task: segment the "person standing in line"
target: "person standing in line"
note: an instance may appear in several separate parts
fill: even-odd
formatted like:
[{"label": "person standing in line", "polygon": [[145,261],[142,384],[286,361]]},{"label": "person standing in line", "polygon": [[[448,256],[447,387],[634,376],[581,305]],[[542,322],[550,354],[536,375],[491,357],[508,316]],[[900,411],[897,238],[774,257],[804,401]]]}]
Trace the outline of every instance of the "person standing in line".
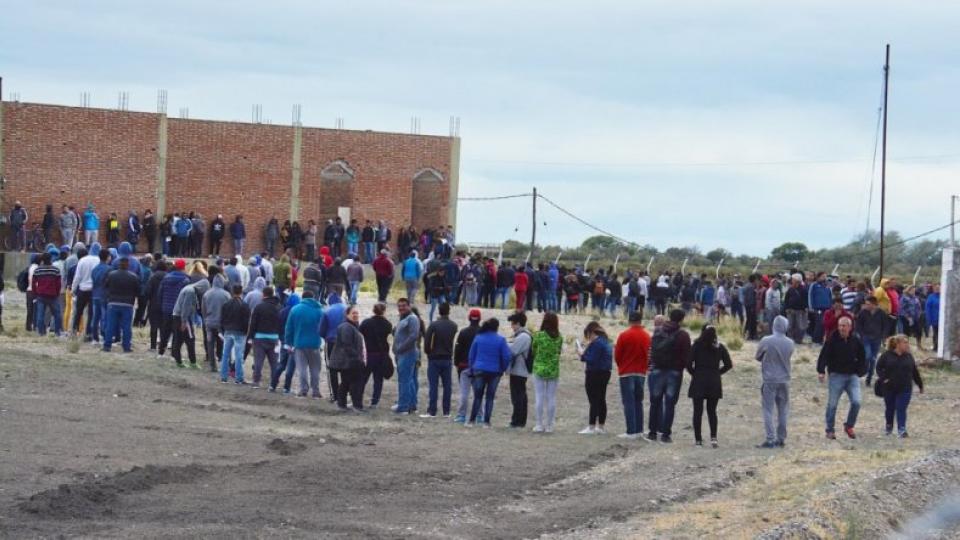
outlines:
[{"label": "person standing in line", "polygon": [[300,303],[300,295],[296,293],[292,293],[287,296],[283,307],[279,313],[279,319],[281,331],[280,338],[279,358],[277,368],[271,373],[270,384],[267,390],[272,393],[276,391],[281,375],[284,375],[284,384],[283,395],[289,395],[291,392],[291,387],[292,381],[296,367],[296,361],[294,355],[288,347],[285,341],[285,330],[287,320],[292,309]]},{"label": "person standing in line", "polygon": [[327,308],[324,312],[318,327],[318,331],[320,335],[325,341],[325,356],[327,361],[328,377],[328,381],[330,392],[330,399],[331,403],[336,401],[338,395],[338,390],[340,381],[339,376],[339,371],[330,366],[329,362],[337,339],[337,332],[340,325],[345,320],[346,308],[338,294],[332,292],[327,299]]},{"label": "person standing in line", "polygon": [[244,250],[244,246],[246,238],[246,233],[245,226],[242,215],[237,215],[234,222],[230,226],[230,233],[233,244],[234,254],[238,259],[240,259]]},{"label": "person standing in line", "polygon": [[[48,203],[45,207],[45,212],[43,215],[41,225],[42,237],[42,241],[44,244],[53,242],[53,229],[57,220],[53,212],[53,205]],[[72,249],[74,246],[64,243],[67,247]]]},{"label": "person standing in line", "polygon": [[350,395],[353,411],[359,413],[366,412],[363,407],[363,371],[366,364],[364,338],[359,329],[359,311],[357,306],[352,305],[346,308],[343,322],[336,329],[336,334],[335,344],[328,358],[328,365],[332,371],[338,374],[340,382],[337,388],[336,401],[338,410],[342,412],[348,411],[346,396]]},{"label": "person standing in line", "polygon": [[143,214],[142,229],[146,242],[146,252],[150,254],[154,253],[158,228],[156,218],[151,209],[146,209]]},{"label": "person standing in line", "polygon": [[88,204],[87,208],[83,215],[84,243],[89,246],[96,242],[97,242],[100,225],[100,219],[96,212],[92,203]]},{"label": "person standing in line", "polygon": [[417,345],[420,338],[420,320],[412,313],[409,299],[401,298],[396,301],[400,319],[394,331],[393,350],[397,363],[398,401],[390,410],[398,414],[409,414],[416,410],[417,399],[416,392],[416,365],[418,353]]},{"label": "person standing in line", "polygon": [[423,418],[435,418],[437,414],[438,391],[441,383],[443,387],[442,406],[443,417],[450,417],[452,388],[451,373],[456,334],[458,329],[456,323],[450,320],[450,304],[445,302],[439,305],[439,319],[430,323],[425,333],[424,340],[424,351],[428,359],[428,406],[426,414],[419,415]]},{"label": "person standing in line", "polygon": [[618,437],[630,440],[640,439],[643,435],[643,391],[649,365],[649,353],[651,345],[651,337],[642,324],[642,311],[632,311],[629,316],[629,328],[618,336],[614,349],[614,357],[617,367],[621,397],[624,410],[624,417],[626,425],[626,432]]},{"label": "person standing in line", "polygon": [[175,332],[179,332],[179,328],[174,325],[173,311],[181,289],[190,283],[190,279],[184,272],[186,264],[183,259],[176,259],[173,264],[173,269],[165,274],[162,281],[160,281],[158,291],[163,324],[160,331],[160,340],[157,351],[159,357],[163,356]]},{"label": "person standing in line", "polygon": [[509,367],[511,359],[511,353],[505,338],[498,334],[499,322],[497,318],[490,318],[482,324],[479,331],[473,341],[468,355],[469,365],[473,379],[474,399],[469,421],[465,423],[465,427],[472,427],[479,421],[478,416],[483,408],[482,425],[486,428],[491,427],[491,423],[495,397],[497,388],[502,375]]},{"label": "person standing in line", "polygon": [[124,352],[132,352],[132,323],[134,304],[140,289],[139,277],[129,271],[129,259],[120,259],[118,269],[110,271],[106,278],[107,306],[105,338],[103,342],[103,352],[110,352],[114,336],[118,333],[122,336],[121,346]]},{"label": "person standing in line", "polygon": [[73,247],[76,232],[79,226],[79,220],[76,213],[69,209],[68,205],[62,205],[61,214],[59,218],[59,227],[63,244]]},{"label": "person standing in line", "polygon": [[733,367],[729,353],[723,344],[718,341],[716,329],[713,325],[707,325],[693,344],[687,370],[692,376],[687,396],[693,400],[693,426],[696,446],[702,446],[702,418],[705,401],[710,431],[711,447],[718,448],[717,431],[718,427],[717,406],[722,396],[722,375]]},{"label": "person standing in line", "polygon": [[672,443],[672,428],[676,404],[679,398],[683,377],[683,372],[686,367],[691,349],[690,335],[680,327],[685,315],[682,309],[672,309],[669,314],[669,319],[657,327],[658,319],[654,319],[655,329],[651,342],[651,361],[652,367],[648,375],[648,387],[650,395],[650,408],[648,426],[648,440],[656,441],[658,432],[662,443]]},{"label": "person standing in line", "polygon": [[553,433],[556,410],[556,395],[559,379],[560,356],[563,344],[563,339],[559,331],[559,320],[556,313],[548,312],[543,317],[540,329],[532,338],[531,349],[533,360],[532,372],[534,381],[535,399],[535,425],[532,432],[538,433],[542,432]]},{"label": "person standing in line", "polygon": [[[106,318],[108,309],[107,305],[108,297],[106,282],[107,277],[112,270],[110,252],[106,250],[99,250],[99,263],[93,270],[91,274],[92,288],[90,298],[90,305],[92,305],[92,314],[88,316],[85,331],[85,341],[91,341],[96,344],[100,342],[102,337],[107,336],[106,330]],[[77,312],[77,316],[81,317],[81,312]]]},{"label": "person standing in line", "polygon": [[393,325],[385,318],[386,307],[384,303],[378,302],[373,307],[373,316],[366,319],[361,323],[359,329],[364,338],[367,360],[364,372],[363,386],[365,387],[370,378],[374,378],[370,404],[369,408],[373,409],[377,408],[382,394],[384,376],[388,368],[388,364],[392,363],[388,339],[393,330]]},{"label": "person standing in line", "polygon": [[924,308],[916,294],[916,287],[911,285],[904,289],[903,294],[900,298],[899,315],[899,325],[902,330],[902,333],[916,340],[916,345],[918,350],[922,351],[923,349],[921,340],[923,335],[922,330],[921,317],[924,312]]},{"label": "person standing in line", "polygon": [[[785,446],[789,413],[789,390],[791,371],[791,359],[795,345],[793,340],[787,338],[785,334],[790,324],[787,318],[778,315],[772,323],[772,335],[764,337],[759,343],[755,357],[761,363],[762,381],[761,389],[763,418],[766,438],[758,447],[768,449]],[[775,408],[777,417],[776,425],[774,421]]]},{"label": "person standing in line", "polygon": [[93,271],[101,262],[101,247],[99,243],[95,243],[90,246],[89,254],[78,260],[71,287],[74,298],[74,316],[70,322],[74,336],[80,334],[80,326],[85,311],[88,324],[84,336],[84,341],[91,341],[90,323],[93,309]]},{"label": "person standing in line", "polygon": [[745,331],[747,335],[747,339],[753,341],[758,339],[757,328],[758,324],[757,299],[757,291],[756,282],[758,281],[756,273],[748,276],[748,283],[741,289],[742,303],[744,307],[746,316],[746,326]]},{"label": "person standing in line", "polygon": [[203,295],[201,303],[202,315],[205,331],[205,353],[211,372],[217,372],[217,361],[223,356],[222,331],[222,321],[221,316],[223,306],[232,298],[231,293],[226,290],[227,283],[224,277],[218,273],[212,280],[211,288]]},{"label": "person standing in line", "polygon": [[867,365],[866,384],[871,385],[874,369],[884,335],[887,315],[879,308],[876,297],[870,296],[866,300],[856,319],[855,328],[864,346]]},{"label": "person standing in line", "polygon": [[513,283],[516,300],[516,311],[524,311],[530,308],[526,306],[525,302],[529,285],[528,277],[526,273],[520,269],[514,269],[514,274]]},{"label": "person standing in line", "polygon": [[[267,223],[265,231],[266,249],[271,258],[275,256],[277,244],[281,237],[279,223],[275,216],[271,216]],[[289,220],[285,225],[285,226],[289,226]]]},{"label": "person standing in line", "polygon": [[187,257],[191,256],[191,246],[190,239],[193,228],[192,215],[182,215],[175,225],[175,232],[177,239],[177,256]]},{"label": "person standing in line", "polygon": [[606,402],[606,392],[612,368],[612,349],[605,331],[596,321],[591,321],[586,327],[583,333],[588,346],[580,352],[580,360],[585,364],[585,388],[589,404],[588,426],[579,432],[579,434],[606,434],[605,423],[607,411]]},{"label": "person standing in line", "polygon": [[481,311],[475,308],[468,312],[468,326],[460,331],[457,337],[454,349],[454,362],[457,370],[459,386],[458,406],[457,415],[454,422],[462,424],[466,422],[467,408],[472,388],[472,379],[469,367],[469,354],[473,341],[480,329]]},{"label": "person standing in line", "polygon": [[222,245],[222,242],[226,232],[226,226],[222,214],[218,214],[214,220],[212,220],[209,226],[209,232],[208,236],[209,242],[209,253],[214,256],[219,256]]},{"label": "person standing in line", "polygon": [[363,250],[363,262],[370,265],[373,261],[375,256],[375,231],[370,220],[366,220],[363,228],[361,232],[361,239]]},{"label": "person standing in line", "polygon": [[48,309],[51,313],[54,333],[58,338],[62,332],[62,316],[60,312],[59,298],[62,287],[62,278],[59,269],[52,264],[53,256],[59,253],[56,249],[52,248],[41,255],[39,264],[29,277],[36,305],[34,326],[40,336],[46,335],[46,313]]},{"label": "person standing in line", "polygon": [[361,237],[361,231],[358,225],[358,221],[355,219],[351,219],[350,223],[345,232],[345,236],[347,245],[347,253],[352,254],[354,258],[358,257]]},{"label": "person standing in line", "polygon": [[394,279],[394,264],[390,259],[388,250],[382,249],[372,265],[375,273],[378,292],[378,302],[385,303]]},{"label": "person standing in line", "polygon": [[364,279],[363,266],[356,254],[351,253],[351,262],[346,270],[346,275],[349,288],[349,299],[351,305],[356,305],[358,301],[359,288]]},{"label": "person standing in line", "polygon": [[11,211],[8,220],[12,235],[15,240],[15,245],[11,247],[16,251],[25,252],[27,244],[27,236],[28,214],[26,210],[22,205],[20,201],[15,201],[14,207]]},{"label": "person standing in line", "polygon": [[909,337],[905,335],[897,335],[887,339],[887,350],[880,358],[877,364],[877,377],[882,389],[885,405],[885,435],[892,435],[893,431],[894,417],[896,416],[898,434],[900,438],[907,438],[907,411],[912,395],[912,388],[915,383],[922,395],[924,391],[924,385],[915,361],[910,351]]},{"label": "person standing in line", "polygon": [[131,245],[135,249],[139,241],[140,235],[142,232],[142,226],[135,210],[130,210],[128,214],[126,226],[126,239]]},{"label": "person standing in line", "polygon": [[245,384],[243,364],[244,356],[244,345],[249,326],[251,313],[249,307],[242,301],[242,288],[234,284],[231,289],[231,299],[222,306],[220,318],[224,341],[223,350],[220,366],[220,379],[221,383],[227,383],[231,362],[234,366],[236,384],[241,385]]},{"label": "person standing in line", "polygon": [[196,369],[200,368],[196,362],[196,325],[199,317],[200,301],[203,295],[210,287],[209,282],[204,278],[182,288],[177,298],[173,312],[174,326],[173,343],[171,347],[171,354],[178,367],[184,367],[181,354],[181,346],[186,345],[187,353],[191,368]]},{"label": "person standing in line", "polygon": [[932,328],[932,350],[937,352],[939,340],[939,321],[940,299],[940,284],[933,284],[931,288],[932,292],[928,295],[924,304],[925,320],[926,325]]},{"label": "person standing in line", "polygon": [[252,389],[260,388],[264,362],[265,358],[269,365],[269,374],[273,374],[278,369],[276,348],[282,331],[280,316],[281,306],[272,286],[266,286],[262,291],[263,296],[262,300],[252,311],[247,336],[247,342],[252,344],[254,354],[253,377]]},{"label": "person standing in line", "polygon": [[147,289],[148,303],[146,311],[148,320],[150,327],[150,352],[156,352],[160,335],[163,325],[162,299],[160,293],[160,284],[166,275],[168,267],[167,262],[163,260],[159,260],[155,263],[153,271],[147,283]]},{"label": "person standing in line", "polygon": [[321,306],[313,296],[313,291],[304,291],[301,302],[290,310],[285,326],[285,334],[284,343],[288,350],[294,354],[299,381],[298,397],[306,397],[309,391],[313,399],[321,399],[320,386],[320,377],[321,359],[320,350],[321,340],[318,329],[323,313]]},{"label": "person standing in line", "polygon": [[859,379],[867,373],[867,365],[863,343],[852,332],[852,321],[846,317],[839,319],[837,334],[831,339],[826,341],[820,352],[817,365],[818,378],[821,383],[825,382],[827,373],[829,373],[828,396],[825,419],[826,423],[826,439],[836,440],[834,426],[837,407],[841,394],[846,393],[851,404],[843,429],[851,440],[856,438],[854,428],[861,403],[861,383]]},{"label": "person standing in line", "polygon": [[522,428],[526,427],[528,412],[527,380],[533,368],[533,357],[531,353],[532,336],[526,328],[527,318],[524,312],[519,311],[509,315],[508,320],[514,333],[513,340],[510,344],[511,356],[511,364],[509,369],[511,401],[513,407],[513,411],[509,428]]}]

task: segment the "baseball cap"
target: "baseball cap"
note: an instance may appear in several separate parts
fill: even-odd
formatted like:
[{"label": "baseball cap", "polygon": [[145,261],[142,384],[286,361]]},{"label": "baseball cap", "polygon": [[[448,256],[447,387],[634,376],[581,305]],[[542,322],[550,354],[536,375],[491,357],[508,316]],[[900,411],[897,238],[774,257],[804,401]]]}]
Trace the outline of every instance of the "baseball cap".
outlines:
[{"label": "baseball cap", "polygon": [[174,261],[174,267],[179,270],[181,270],[185,269],[185,264],[186,266],[185,260],[181,258],[179,258]]},{"label": "baseball cap", "polygon": [[468,318],[470,320],[480,320],[482,316],[480,310],[475,308],[469,311]]}]

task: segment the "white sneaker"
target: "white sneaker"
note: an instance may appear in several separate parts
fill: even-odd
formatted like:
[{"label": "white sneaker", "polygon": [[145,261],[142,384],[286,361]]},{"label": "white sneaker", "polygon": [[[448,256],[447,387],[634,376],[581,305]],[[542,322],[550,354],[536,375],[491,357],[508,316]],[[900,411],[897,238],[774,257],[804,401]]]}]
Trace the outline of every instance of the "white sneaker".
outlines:
[{"label": "white sneaker", "polygon": [[594,433],[599,434],[605,434],[607,433],[604,427],[603,426],[599,426],[594,429]]},{"label": "white sneaker", "polygon": [[426,413],[422,414],[420,414],[419,417],[422,418],[428,419],[429,418],[436,418],[436,415],[433,415]]},{"label": "white sneaker", "polygon": [[537,425],[532,429],[532,432],[537,433],[541,433],[545,431],[543,426]]},{"label": "white sneaker", "polygon": [[396,412],[398,409],[398,405],[394,404],[395,405],[392,405],[390,409],[392,412]]},{"label": "white sneaker", "polygon": [[545,429],[545,433],[547,433],[549,434],[554,432],[554,427],[552,426],[547,426]]},{"label": "white sneaker", "polygon": [[617,436],[617,437],[622,439],[631,440],[637,440],[638,438],[637,434],[633,434],[623,433]]},{"label": "white sneaker", "polygon": [[467,428],[471,428],[475,426],[475,424],[476,423],[467,421],[462,425]]},{"label": "white sneaker", "polygon": [[578,434],[587,435],[592,435],[596,433],[595,428],[591,427],[593,426],[589,426],[578,432]]}]

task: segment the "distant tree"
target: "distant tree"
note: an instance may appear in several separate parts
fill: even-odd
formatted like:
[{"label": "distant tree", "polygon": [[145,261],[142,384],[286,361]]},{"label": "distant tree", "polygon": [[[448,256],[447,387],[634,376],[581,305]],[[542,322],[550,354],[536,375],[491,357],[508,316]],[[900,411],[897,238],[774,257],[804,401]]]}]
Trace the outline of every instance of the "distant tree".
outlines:
[{"label": "distant tree", "polygon": [[714,263],[719,263],[720,260],[724,259],[729,261],[733,258],[733,254],[729,251],[725,249],[721,248],[716,248],[706,253],[705,257]]},{"label": "distant tree", "polygon": [[775,248],[771,252],[771,258],[777,260],[794,262],[797,261],[802,261],[810,256],[810,251],[805,244],[798,242],[787,242]]}]

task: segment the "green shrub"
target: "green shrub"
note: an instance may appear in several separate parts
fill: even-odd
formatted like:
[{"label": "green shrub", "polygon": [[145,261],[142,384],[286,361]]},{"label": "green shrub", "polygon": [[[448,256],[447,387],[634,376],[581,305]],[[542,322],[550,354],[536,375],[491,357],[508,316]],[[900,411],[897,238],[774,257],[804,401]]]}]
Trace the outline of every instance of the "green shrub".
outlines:
[{"label": "green shrub", "polygon": [[744,343],[742,338],[739,336],[734,336],[726,340],[726,346],[728,350],[735,351],[740,351],[743,347]]}]

